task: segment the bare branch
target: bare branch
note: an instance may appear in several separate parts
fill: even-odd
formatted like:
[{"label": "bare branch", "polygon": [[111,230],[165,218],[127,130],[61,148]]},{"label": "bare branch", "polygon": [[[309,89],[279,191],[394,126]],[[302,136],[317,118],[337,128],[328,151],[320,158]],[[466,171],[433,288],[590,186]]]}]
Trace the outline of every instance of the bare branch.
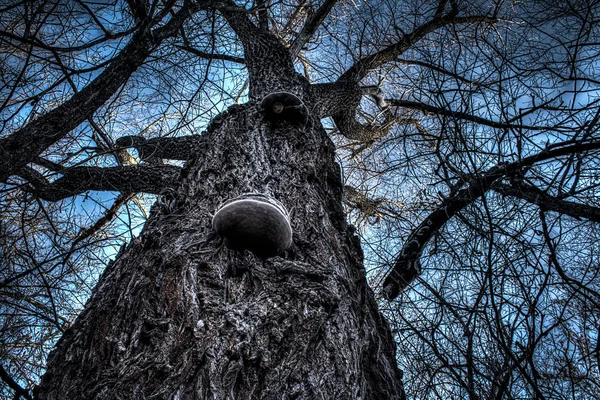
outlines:
[{"label": "bare branch", "polygon": [[539,131],[552,130],[561,130],[556,127],[532,126],[527,125],[515,124],[494,121],[466,113],[441,108],[418,102],[399,99],[386,99],[385,101],[392,106],[399,107],[421,111],[425,113],[430,113],[438,115],[451,117],[469,121],[494,128],[511,129],[526,129]]},{"label": "bare branch", "polygon": [[0,379],[8,385],[12,389],[15,391],[15,399],[22,397],[27,398],[25,399],[31,400],[32,398],[28,391],[24,388],[19,385],[7,372],[0,364]]},{"label": "bare branch", "polygon": [[492,185],[492,190],[506,196],[516,197],[537,205],[544,210],[548,210],[571,216],[575,218],[581,218],[600,223],[600,208],[575,202],[565,200],[552,196],[536,187],[522,182],[516,182],[509,185],[501,182],[497,182]]},{"label": "bare branch", "polygon": [[259,23],[259,28],[264,31],[268,31],[269,29],[269,19],[267,6],[267,2],[264,0],[255,0],[258,15]]},{"label": "bare branch", "polygon": [[179,179],[181,168],[167,165],[162,166],[140,165],[104,168],[89,166],[71,168],[63,171],[61,177],[50,184],[45,178],[33,175],[31,169],[23,168],[21,172],[22,177],[28,180],[32,186],[31,191],[44,200],[56,201],[83,193],[89,190],[106,191],[115,191],[127,194],[142,192],[157,194],[177,184]]},{"label": "bare branch", "polygon": [[7,177],[13,174],[35,158],[51,145],[63,137],[85,120],[108,100],[130,77],[144,62],[148,56],[174,28],[178,28],[191,13],[190,9],[184,5],[167,24],[157,29],[154,33],[149,29],[141,29],[135,33],[130,41],[103,72],[87,86],[75,94],[66,102],[26,125],[9,136],[0,140],[0,181],[5,181]]},{"label": "bare branch", "polygon": [[471,80],[464,77],[458,74],[430,63],[418,60],[413,60],[401,59],[397,58],[394,62],[398,64],[413,65],[419,66],[425,68],[438,72],[451,77],[457,80],[468,84],[477,87],[488,87],[490,83],[484,83]]},{"label": "bare branch", "polygon": [[407,239],[394,265],[383,282],[383,294],[391,301],[421,273],[421,268],[419,260],[422,251],[436,231],[442,228],[452,217],[486,193],[497,180],[508,174],[514,173],[524,167],[543,161],[570,154],[600,149],[600,142],[583,142],[570,141],[557,144],[537,154],[509,164],[496,166],[484,173],[474,177],[467,182],[463,182],[460,186],[468,185],[462,189],[455,188],[439,207],[424,219],[412,232]]},{"label": "bare branch", "polygon": [[97,232],[104,226],[115,218],[119,209],[126,203],[133,198],[135,194],[126,193],[128,194],[120,194],[115,200],[111,207],[106,210],[103,216],[99,219],[91,226],[87,228],[82,228],[78,235],[73,241],[72,245],[72,249],[79,243],[84,240],[93,235]]},{"label": "bare branch", "polygon": [[443,26],[467,23],[483,22],[494,23],[498,19],[483,15],[479,16],[456,17],[457,12],[454,8],[445,15],[441,14],[439,9],[435,16],[429,21],[421,25],[410,33],[404,35],[395,43],[371,55],[364,57],[356,62],[338,78],[338,82],[352,82],[357,83],[361,81],[370,71],[387,63],[395,61],[398,57],[412,46],[418,41]]},{"label": "bare branch", "polygon": [[544,211],[540,210],[539,214],[545,242],[550,252],[550,259],[551,263],[565,283],[569,284],[578,293],[592,301],[592,303],[597,303],[600,299],[600,293],[595,290],[591,287],[574,278],[570,277],[563,269],[558,259],[556,252],[556,248],[550,235]]},{"label": "bare branch", "polygon": [[384,116],[384,122],[380,124],[365,125],[356,121],[355,113],[351,112],[335,115],[333,119],[340,132],[344,137],[361,142],[373,142],[387,135],[393,126],[397,121],[393,116],[390,110],[388,109],[383,110]]},{"label": "bare branch", "polygon": [[[307,82],[300,75],[295,72],[294,66],[288,50],[274,35],[256,26],[249,18],[246,10],[238,6],[231,0],[221,0],[217,8],[234,31],[242,43],[244,50],[245,63],[248,69],[250,86],[249,97],[253,99],[261,98],[270,93],[285,90],[301,94]],[[274,75],[272,71],[278,71]],[[269,64],[269,68],[264,67]]]},{"label": "bare branch", "polygon": [[135,0],[126,0],[130,10],[135,19],[138,24],[144,21],[148,18],[148,12],[145,1]]},{"label": "bare branch", "polygon": [[202,140],[202,135],[192,135],[180,137],[165,137],[148,139],[138,136],[126,136],[119,138],[116,142],[117,146],[126,147],[135,147],[143,161],[152,158],[187,161],[197,157],[203,153],[206,145]]},{"label": "bare branch", "polygon": [[295,59],[300,52],[303,46],[307,43],[317,30],[324,20],[329,14],[333,8],[340,0],[326,0],[305,24],[291,46],[289,50],[292,59]]},{"label": "bare branch", "polygon": [[184,50],[199,57],[210,60],[218,60],[229,61],[241,64],[245,64],[244,58],[229,55],[225,54],[209,53],[199,50],[188,45],[176,45],[177,48]]},{"label": "bare branch", "polygon": [[349,203],[363,213],[368,217],[375,216],[373,217],[378,217],[379,213],[378,209],[381,205],[383,201],[382,199],[372,199],[367,196],[351,186],[346,185],[344,188],[344,200]]}]

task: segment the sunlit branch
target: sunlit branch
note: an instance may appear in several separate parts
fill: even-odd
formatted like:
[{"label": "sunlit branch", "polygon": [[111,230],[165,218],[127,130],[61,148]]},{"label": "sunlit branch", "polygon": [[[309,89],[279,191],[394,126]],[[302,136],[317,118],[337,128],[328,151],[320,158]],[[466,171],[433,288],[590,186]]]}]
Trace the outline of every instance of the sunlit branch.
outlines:
[{"label": "sunlit branch", "polygon": [[103,191],[115,191],[127,194],[142,192],[157,194],[177,184],[181,168],[167,165],[162,166],[140,165],[104,168],[90,166],[76,167],[64,170],[61,177],[50,183],[46,179],[35,173],[30,168],[24,167],[20,174],[25,179],[32,185],[30,190],[44,200],[56,201],[83,193],[90,190]]},{"label": "sunlit branch", "polygon": [[[418,125],[419,121],[411,118],[400,118],[395,116],[384,97],[383,93],[377,86],[365,86],[361,87],[347,82],[337,82],[328,84],[316,84],[310,85],[309,89],[313,98],[314,109],[310,110],[312,114],[320,118],[332,117],[341,135],[351,140],[355,140],[364,143],[372,143],[388,134],[392,127],[397,124],[413,124]],[[361,100],[365,96],[372,97],[383,116],[383,122],[366,124],[357,121],[356,116]]]},{"label": "sunlit branch", "polygon": [[422,251],[434,234],[440,229],[456,214],[482,196],[491,189],[493,183],[505,176],[518,171],[523,168],[539,162],[570,154],[600,149],[600,142],[586,142],[569,141],[550,146],[545,150],[535,155],[524,158],[519,161],[493,167],[486,172],[458,185],[443,202],[414,229],[408,237],[393,266],[383,283],[383,293],[387,299],[393,299],[421,273],[421,268],[419,259]]},{"label": "sunlit branch", "polygon": [[349,139],[361,142],[373,142],[387,135],[391,129],[397,122],[390,110],[384,110],[384,122],[380,124],[365,125],[358,122],[354,112],[349,112],[342,114],[335,115],[333,119],[341,135]]},{"label": "sunlit branch", "polygon": [[295,59],[302,49],[315,33],[324,20],[329,14],[334,6],[340,1],[338,0],[326,0],[305,24],[290,47],[289,52],[292,59]]}]

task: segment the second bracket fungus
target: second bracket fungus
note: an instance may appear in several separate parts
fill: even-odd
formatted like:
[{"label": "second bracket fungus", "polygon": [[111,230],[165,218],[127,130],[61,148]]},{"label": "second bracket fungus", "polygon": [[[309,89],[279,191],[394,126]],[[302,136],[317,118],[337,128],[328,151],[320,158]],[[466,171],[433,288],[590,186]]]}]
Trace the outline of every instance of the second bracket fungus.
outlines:
[{"label": "second bracket fungus", "polygon": [[267,117],[271,120],[285,120],[292,123],[298,123],[305,124],[308,120],[308,110],[302,101],[298,97],[293,94],[285,92],[276,92],[265,96],[261,103]]},{"label": "second bracket fungus", "polygon": [[219,236],[225,239],[227,247],[234,250],[241,250],[246,249],[261,257],[267,258],[280,254],[292,245],[292,230],[289,215],[284,206],[278,201],[262,194],[254,193],[248,193],[227,201],[218,208],[212,220],[213,227]]}]

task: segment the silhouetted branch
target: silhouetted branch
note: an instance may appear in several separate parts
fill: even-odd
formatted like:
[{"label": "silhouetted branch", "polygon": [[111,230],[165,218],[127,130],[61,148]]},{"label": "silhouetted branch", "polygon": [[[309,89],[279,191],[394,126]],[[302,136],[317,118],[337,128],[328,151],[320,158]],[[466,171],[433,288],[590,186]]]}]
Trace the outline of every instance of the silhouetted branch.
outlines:
[{"label": "silhouetted branch", "polygon": [[12,389],[15,391],[15,395],[14,399],[16,400],[22,397],[26,399],[31,400],[32,398],[28,391],[19,385],[7,372],[0,364],[0,379],[8,385]]},{"label": "silhouetted branch", "polygon": [[[393,299],[421,273],[421,268],[419,260],[422,251],[436,231],[442,228],[450,219],[465,207],[479,198],[492,188],[492,184],[502,177],[515,172],[524,167],[543,161],[569,154],[600,149],[600,142],[589,142],[583,143],[575,141],[569,141],[550,146],[542,152],[513,163],[493,167],[486,172],[458,185],[442,203],[414,229],[408,237],[393,266],[383,283],[383,293],[387,299]],[[458,188],[467,185],[462,190]]]},{"label": "silhouetted branch", "polygon": [[544,210],[548,210],[571,216],[578,219],[582,218],[596,222],[600,222],[600,208],[565,200],[552,196],[536,187],[522,182],[513,183],[509,185],[501,182],[497,182],[492,185],[492,189],[502,195],[516,197],[524,200],[530,203],[537,205]]},{"label": "silhouetted branch", "polygon": [[168,188],[172,187],[178,183],[181,168],[167,165],[162,166],[140,165],[104,168],[91,166],[75,167],[64,170],[61,177],[50,183],[38,173],[29,168],[23,168],[20,174],[23,178],[30,182],[32,186],[30,190],[43,199],[49,201],[56,201],[83,193],[89,190],[106,191],[115,191],[127,194],[142,192],[157,194]]},{"label": "silhouetted branch", "polygon": [[111,207],[106,210],[103,216],[99,219],[90,227],[81,229],[77,236],[73,241],[72,248],[80,242],[95,234],[97,232],[104,226],[115,218],[120,207],[126,203],[136,195],[134,194],[120,194],[115,200]]},{"label": "silhouetted branch", "polygon": [[5,181],[7,177],[14,174],[40,154],[46,149],[84,121],[110,98],[130,77],[144,62],[149,54],[190,16],[193,10],[185,5],[163,26],[153,31],[144,27],[140,29],[135,33],[130,41],[112,61],[108,67],[92,82],[61,105],[34,120],[5,138],[0,139],[0,181]]},{"label": "silhouetted branch", "polygon": [[199,50],[188,45],[176,45],[177,48],[184,50],[199,57],[210,60],[218,60],[229,61],[241,64],[245,64],[244,58],[228,55],[227,54],[209,53]]},{"label": "silhouetted branch", "polygon": [[497,21],[496,19],[485,15],[479,16],[473,16],[457,17],[458,10],[453,7],[447,14],[443,14],[443,12],[446,1],[441,1],[435,16],[429,21],[421,25],[408,34],[403,35],[396,43],[392,44],[377,52],[362,58],[355,63],[339,77],[338,82],[351,82],[358,83],[372,70],[393,61],[418,41],[438,29],[444,26],[468,23],[483,22],[493,23]]},{"label": "silhouetted branch", "polygon": [[191,136],[173,137],[166,137],[147,139],[140,136],[125,136],[117,139],[116,144],[121,147],[132,147],[137,150],[142,160],[146,160],[150,158],[187,161],[196,157],[204,151],[205,145],[202,141],[202,135],[189,135]]},{"label": "silhouetted branch", "polygon": [[429,113],[444,116],[465,120],[488,126],[495,128],[509,128],[535,130],[537,131],[556,130],[561,130],[554,127],[532,126],[494,121],[463,112],[455,111],[433,106],[419,102],[397,99],[390,99],[388,98],[384,100],[391,106],[399,107],[421,111],[425,113]]},{"label": "silhouetted branch", "polygon": [[550,259],[551,263],[554,267],[563,281],[568,284],[577,292],[591,301],[592,304],[599,304],[600,298],[600,293],[582,282],[569,276],[562,267],[558,259],[556,252],[556,248],[550,235],[550,234],[543,209],[539,213],[544,239],[550,253]]},{"label": "silhouetted branch", "polygon": [[[249,78],[249,98],[254,99],[261,99],[270,93],[283,90],[301,92],[303,87],[306,83],[299,74],[295,72],[294,66],[288,50],[276,37],[267,31],[258,27],[251,21],[245,8],[237,6],[232,0],[222,0],[215,3],[219,13],[223,16],[240,40],[244,49],[245,64],[248,70]],[[277,74],[269,73],[273,70],[277,71]],[[271,65],[267,70],[264,65]]]}]

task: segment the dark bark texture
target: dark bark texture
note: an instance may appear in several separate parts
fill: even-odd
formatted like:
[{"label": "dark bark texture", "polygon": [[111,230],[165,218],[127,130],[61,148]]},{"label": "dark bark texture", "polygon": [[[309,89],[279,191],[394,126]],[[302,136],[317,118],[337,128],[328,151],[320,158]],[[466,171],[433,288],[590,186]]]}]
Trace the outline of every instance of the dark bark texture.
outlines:
[{"label": "dark bark texture", "polygon": [[[334,147],[316,118],[303,125],[267,121],[259,104],[255,102],[231,108],[201,138],[211,146],[198,146],[202,153],[183,169],[178,187],[156,204],[141,235],[120,252],[115,261],[107,268],[81,316],[66,332],[49,358],[48,371],[34,394],[40,399],[401,399],[404,395],[391,332],[380,314],[371,289],[367,285],[360,244],[352,226],[346,223],[342,207],[342,187],[339,167],[334,160]],[[282,255],[264,260],[247,251],[229,251],[211,227],[211,216],[221,202],[247,192],[265,193],[281,201],[291,213],[293,246]]]}]

